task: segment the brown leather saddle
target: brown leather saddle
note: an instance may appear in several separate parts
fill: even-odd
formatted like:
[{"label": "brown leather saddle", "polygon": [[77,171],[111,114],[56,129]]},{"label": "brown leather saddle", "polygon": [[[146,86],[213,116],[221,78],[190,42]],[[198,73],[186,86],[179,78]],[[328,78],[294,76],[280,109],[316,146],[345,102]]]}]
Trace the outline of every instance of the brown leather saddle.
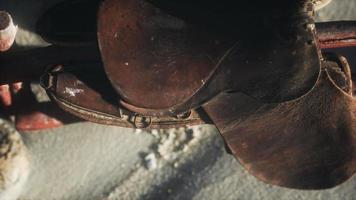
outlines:
[{"label": "brown leather saddle", "polygon": [[[226,2],[177,0],[172,1],[158,0],[105,0],[99,4],[97,19],[97,39],[101,55],[102,62],[67,62],[49,67],[41,79],[41,83],[51,97],[60,107],[73,114],[90,121],[105,124],[137,128],[166,128],[207,123],[215,124],[232,153],[249,172],[265,182],[286,187],[305,189],[319,189],[332,187],[345,181],[355,173],[356,102],[352,94],[352,81],[350,69],[345,58],[331,55],[322,55],[317,41],[313,19],[313,5],[307,0],[284,1],[280,0],[254,3],[240,1],[237,7],[233,1]],[[82,38],[82,42],[92,42],[93,34],[89,32],[88,37]],[[47,14],[42,24],[51,24]],[[71,45],[73,41],[68,40],[61,45]]]}]

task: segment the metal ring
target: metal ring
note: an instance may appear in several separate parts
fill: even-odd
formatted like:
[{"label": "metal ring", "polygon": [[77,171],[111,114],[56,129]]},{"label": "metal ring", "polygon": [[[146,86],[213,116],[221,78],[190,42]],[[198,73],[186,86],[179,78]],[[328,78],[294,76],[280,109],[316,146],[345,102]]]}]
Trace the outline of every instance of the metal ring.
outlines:
[{"label": "metal ring", "polygon": [[188,119],[191,115],[191,111],[187,111],[189,112],[182,113],[176,116],[177,119]]},{"label": "metal ring", "polygon": [[[133,121],[136,128],[138,128],[142,129],[147,128],[152,124],[152,120],[151,117],[148,117],[142,116],[138,114],[137,113],[134,117],[134,120]],[[141,121],[138,121],[138,119],[140,119],[141,117]],[[147,121],[146,123],[147,119],[149,119],[148,123]]]},{"label": "metal ring", "polygon": [[54,81],[53,73],[59,72],[63,70],[63,66],[61,65],[54,65],[56,66],[51,65],[47,67],[44,74],[41,77],[40,75],[40,80],[39,82],[40,86],[47,90],[51,88],[53,85],[53,79]]},{"label": "metal ring", "polygon": [[46,90],[50,89],[53,85],[53,78],[52,74],[48,73],[45,74],[40,77],[40,81],[39,82],[40,86]]}]

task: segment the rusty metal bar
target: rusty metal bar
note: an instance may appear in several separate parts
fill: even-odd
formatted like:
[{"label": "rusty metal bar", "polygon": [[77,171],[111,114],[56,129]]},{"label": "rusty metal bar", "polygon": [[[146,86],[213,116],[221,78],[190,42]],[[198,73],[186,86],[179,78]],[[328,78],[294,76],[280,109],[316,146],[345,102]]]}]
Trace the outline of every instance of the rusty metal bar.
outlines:
[{"label": "rusty metal bar", "polygon": [[320,48],[325,49],[335,48],[348,47],[356,46],[356,21],[340,21],[336,22],[328,22],[318,23],[316,24],[317,34],[319,40]]}]

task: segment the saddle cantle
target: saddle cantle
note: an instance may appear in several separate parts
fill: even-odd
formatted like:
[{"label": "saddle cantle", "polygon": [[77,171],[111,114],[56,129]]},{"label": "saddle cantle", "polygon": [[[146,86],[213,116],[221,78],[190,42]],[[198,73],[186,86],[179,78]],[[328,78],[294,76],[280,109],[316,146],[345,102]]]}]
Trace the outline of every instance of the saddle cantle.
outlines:
[{"label": "saddle cantle", "polygon": [[280,0],[256,3],[239,1],[239,7],[232,1],[217,2],[213,1],[163,0],[105,0],[100,5],[98,13],[97,37],[103,63],[58,63],[63,65],[51,67],[42,78],[42,83],[53,100],[66,110],[80,117],[94,122],[127,127],[150,128],[165,128],[191,124],[213,123],[219,130],[231,152],[249,172],[265,182],[286,187],[305,189],[319,189],[332,187],[345,181],[355,173],[355,123],[356,105],[352,92],[352,82],[350,69],[344,58],[327,55],[322,56],[317,41],[313,19],[313,6],[309,0],[284,1]]}]

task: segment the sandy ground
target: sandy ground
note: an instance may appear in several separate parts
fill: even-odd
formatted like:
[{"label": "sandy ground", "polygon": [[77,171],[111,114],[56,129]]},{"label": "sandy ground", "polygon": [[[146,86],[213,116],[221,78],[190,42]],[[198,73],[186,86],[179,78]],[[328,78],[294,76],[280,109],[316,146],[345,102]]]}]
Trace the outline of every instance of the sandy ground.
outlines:
[{"label": "sandy ground", "polygon": [[[29,200],[78,199],[88,200],[93,199],[193,199],[272,199],[356,199],[356,177],[335,188],[321,191],[301,191],[272,186],[262,183],[246,172],[232,156],[226,153],[221,139],[216,129],[212,126],[204,126],[167,130],[155,130],[148,132],[137,130],[106,126],[89,123],[79,123],[52,130],[22,134],[31,155],[31,172],[28,183],[20,199]],[[38,16],[47,8],[60,0],[0,0],[0,8],[10,11],[13,15],[21,30],[16,40],[17,44],[33,46],[45,45],[39,37],[31,33]],[[318,20],[322,21],[339,20],[356,20],[356,0],[335,0],[332,4],[318,13]]]}]

